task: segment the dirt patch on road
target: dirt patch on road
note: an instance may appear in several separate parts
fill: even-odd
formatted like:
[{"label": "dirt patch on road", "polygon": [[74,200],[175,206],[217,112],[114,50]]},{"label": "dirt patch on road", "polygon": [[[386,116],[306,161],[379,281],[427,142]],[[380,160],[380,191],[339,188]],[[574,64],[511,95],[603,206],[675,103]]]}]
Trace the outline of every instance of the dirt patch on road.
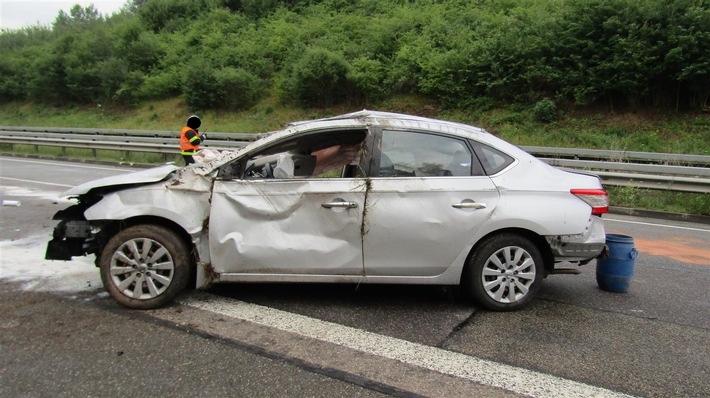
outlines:
[{"label": "dirt patch on road", "polygon": [[680,239],[677,238],[664,241],[645,239],[634,239],[635,245],[640,253],[667,257],[685,263],[699,265],[710,265],[710,251],[708,242],[697,239]]}]

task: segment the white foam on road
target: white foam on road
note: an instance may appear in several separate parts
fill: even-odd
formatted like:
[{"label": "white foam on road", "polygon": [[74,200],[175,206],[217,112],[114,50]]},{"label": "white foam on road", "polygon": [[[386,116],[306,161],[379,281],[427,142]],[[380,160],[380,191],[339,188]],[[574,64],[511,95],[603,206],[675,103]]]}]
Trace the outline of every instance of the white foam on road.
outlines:
[{"label": "white foam on road", "polygon": [[77,257],[70,261],[52,261],[44,259],[47,241],[51,238],[51,229],[47,229],[47,235],[37,236],[11,241],[0,241],[0,278],[10,281],[19,282],[24,290],[30,290],[75,293],[86,291],[92,291],[102,286],[98,270],[93,263],[94,257]]},{"label": "white foam on road", "polygon": [[247,321],[371,354],[391,359],[478,383],[503,389],[520,394],[536,397],[629,397],[627,395],[558,377],[437,348],[304,316],[266,307],[203,293],[199,293],[182,300],[182,304],[230,317]]},{"label": "white foam on road", "polygon": [[[20,282],[23,289],[32,290],[74,293],[94,290],[102,286],[98,270],[93,263],[93,256],[87,257],[77,257],[70,261],[52,261],[44,259],[47,242],[52,238],[52,228],[43,228],[41,234],[21,239],[0,241],[0,279],[16,282]],[[13,186],[1,186],[0,191],[0,196],[7,197],[40,199],[54,203],[71,205],[76,202],[59,198],[60,192]],[[14,211],[12,207],[3,207],[1,211],[5,212]]]}]

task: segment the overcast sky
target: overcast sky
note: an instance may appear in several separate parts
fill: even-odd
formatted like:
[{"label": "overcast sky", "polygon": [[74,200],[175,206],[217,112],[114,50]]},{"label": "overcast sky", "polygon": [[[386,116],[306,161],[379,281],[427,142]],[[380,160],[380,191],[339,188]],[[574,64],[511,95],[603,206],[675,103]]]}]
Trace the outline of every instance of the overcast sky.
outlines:
[{"label": "overcast sky", "polygon": [[15,29],[27,26],[39,24],[50,27],[61,9],[68,13],[74,4],[79,4],[83,7],[93,4],[100,14],[107,16],[118,11],[124,4],[126,0],[55,0],[0,0],[0,29]]}]

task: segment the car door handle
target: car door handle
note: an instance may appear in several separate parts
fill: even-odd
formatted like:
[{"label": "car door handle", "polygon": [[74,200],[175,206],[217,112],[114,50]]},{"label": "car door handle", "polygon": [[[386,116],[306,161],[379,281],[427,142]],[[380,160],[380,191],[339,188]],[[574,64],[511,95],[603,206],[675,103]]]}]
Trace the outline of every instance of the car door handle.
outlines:
[{"label": "car door handle", "polygon": [[343,201],[339,201],[335,202],[330,202],[322,203],[321,206],[325,208],[331,209],[332,208],[342,208],[351,209],[356,208],[358,207],[357,203],[353,202]]},{"label": "car door handle", "polygon": [[453,204],[452,207],[459,209],[481,209],[486,208],[486,204],[484,203],[468,202],[460,202],[462,203]]}]

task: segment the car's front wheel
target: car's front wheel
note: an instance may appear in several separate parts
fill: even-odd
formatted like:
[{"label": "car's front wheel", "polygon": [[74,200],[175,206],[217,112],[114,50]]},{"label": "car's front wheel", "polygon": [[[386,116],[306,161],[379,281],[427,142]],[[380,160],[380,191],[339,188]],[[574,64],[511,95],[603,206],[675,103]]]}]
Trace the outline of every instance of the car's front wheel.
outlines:
[{"label": "car's front wheel", "polygon": [[543,260],[539,250],[530,240],[522,236],[514,234],[503,234],[491,237],[480,244],[470,258],[463,275],[465,287],[473,299],[487,309],[498,311],[506,311],[519,309],[529,302],[541,287],[543,276]]},{"label": "car's front wheel", "polygon": [[151,309],[160,307],[170,302],[187,286],[190,273],[190,254],[186,244],[176,233],[164,227],[155,225],[137,225],[123,230],[112,237],[103,249],[100,259],[100,273],[105,288],[114,299],[123,306],[138,309]]}]

